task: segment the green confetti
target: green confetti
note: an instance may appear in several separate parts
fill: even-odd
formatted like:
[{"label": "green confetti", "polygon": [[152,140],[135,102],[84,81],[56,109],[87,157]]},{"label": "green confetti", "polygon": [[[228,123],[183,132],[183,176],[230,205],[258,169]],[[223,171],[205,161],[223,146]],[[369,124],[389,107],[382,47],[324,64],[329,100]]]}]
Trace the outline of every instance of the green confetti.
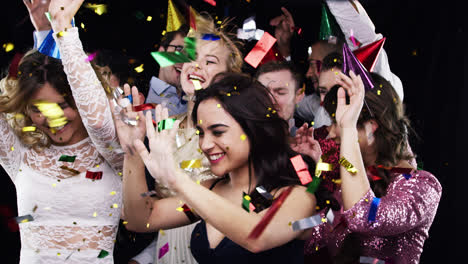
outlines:
[{"label": "green confetti", "polygon": [[168,118],[158,122],[158,132],[168,129],[172,129],[173,126],[176,120],[177,119],[172,118]]},{"label": "green confetti", "polygon": [[61,155],[61,158],[60,156],[59,161],[70,162],[74,162],[76,158],[76,156]]},{"label": "green confetti", "polygon": [[307,187],[307,189],[306,191],[312,194],[316,193],[315,192],[318,188],[321,182],[321,178],[317,177],[314,176],[312,182],[309,183]]},{"label": "green confetti", "polygon": [[177,51],[175,52],[151,52],[151,54],[156,61],[160,66],[161,67],[165,67],[173,65],[177,63],[181,63],[190,62],[190,60],[187,56]]},{"label": "green confetti", "polygon": [[109,252],[105,251],[106,250],[101,250],[98,256],[98,258],[103,258],[109,255]]},{"label": "green confetti", "polygon": [[191,37],[185,37],[184,40],[184,49],[191,60],[196,60],[196,42],[195,38]]},{"label": "green confetti", "polygon": [[49,22],[51,22],[51,17],[49,12],[45,12],[45,16],[46,16]]}]

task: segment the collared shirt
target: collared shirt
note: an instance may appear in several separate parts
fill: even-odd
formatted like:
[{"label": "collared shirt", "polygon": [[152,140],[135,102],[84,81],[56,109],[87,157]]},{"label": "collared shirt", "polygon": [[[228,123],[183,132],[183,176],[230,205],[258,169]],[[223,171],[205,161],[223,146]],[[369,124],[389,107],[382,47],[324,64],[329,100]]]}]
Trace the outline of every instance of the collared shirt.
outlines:
[{"label": "collared shirt", "polygon": [[320,105],[320,97],[316,94],[306,96],[298,105],[295,111],[298,116],[307,122],[313,121],[313,128],[319,128],[323,126],[330,126],[332,122],[327,112],[324,107]]},{"label": "collared shirt", "polygon": [[[181,99],[181,98],[177,93],[177,88],[153,76],[150,82],[150,88],[146,99],[146,103],[151,103],[162,104],[167,107],[169,112],[169,116],[177,115],[183,113],[187,111],[187,102]],[[154,116],[154,109],[153,114]]]}]

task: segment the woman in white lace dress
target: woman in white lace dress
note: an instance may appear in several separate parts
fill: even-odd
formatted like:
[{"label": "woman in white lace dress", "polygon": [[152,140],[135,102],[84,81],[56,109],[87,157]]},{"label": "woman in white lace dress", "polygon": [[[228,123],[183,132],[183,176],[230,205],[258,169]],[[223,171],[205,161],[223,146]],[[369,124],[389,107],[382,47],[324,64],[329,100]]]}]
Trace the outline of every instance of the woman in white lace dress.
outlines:
[{"label": "woman in white lace dress", "polygon": [[27,53],[19,64],[18,79],[5,79],[1,81],[0,110],[0,162],[17,188],[18,216],[29,216],[29,222],[23,222],[19,224],[22,245],[20,263],[113,263],[112,253],[121,210],[121,179],[120,175],[123,159],[122,151],[119,146],[111,113],[105,91],[87,59],[78,36],[78,28],[70,26],[70,22],[84,0],[52,0],[49,7],[55,39],[59,47],[62,60],[57,60],[34,51]]}]

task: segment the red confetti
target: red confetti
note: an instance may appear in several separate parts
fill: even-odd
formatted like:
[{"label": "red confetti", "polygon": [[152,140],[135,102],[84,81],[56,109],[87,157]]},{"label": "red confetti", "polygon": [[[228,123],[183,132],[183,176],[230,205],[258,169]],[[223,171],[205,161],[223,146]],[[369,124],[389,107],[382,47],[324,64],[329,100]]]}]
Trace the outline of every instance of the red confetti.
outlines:
[{"label": "red confetti", "polygon": [[216,6],[216,1],[212,0],[204,0],[205,2],[213,6]]},{"label": "red confetti", "polygon": [[98,180],[102,179],[103,172],[101,171],[91,172],[93,171],[87,171],[86,174],[86,178],[94,180]]},{"label": "red confetti", "polygon": [[142,105],[135,106],[133,107],[133,111],[137,112],[146,110],[155,109],[155,106],[152,104],[140,104]]},{"label": "red confetti", "polygon": [[95,52],[91,54],[84,60],[87,62],[89,62],[95,59],[97,55],[97,52]]},{"label": "red confetti", "polygon": [[290,159],[295,170],[302,184],[305,185],[312,181],[312,178],[308,170],[308,168],[304,161],[303,160],[301,155],[297,155],[297,156],[290,158]]},{"label": "red confetti", "polygon": [[247,63],[249,63],[252,67],[257,68],[259,64],[268,52],[273,46],[276,41],[276,39],[267,32],[265,32],[262,37],[256,44],[254,47],[244,59]]},{"label": "red confetti", "polygon": [[282,192],[278,198],[273,201],[272,205],[268,210],[263,217],[250,233],[248,237],[250,239],[255,239],[259,237],[282,205],[284,201],[289,195],[294,187],[290,186],[286,190]]}]

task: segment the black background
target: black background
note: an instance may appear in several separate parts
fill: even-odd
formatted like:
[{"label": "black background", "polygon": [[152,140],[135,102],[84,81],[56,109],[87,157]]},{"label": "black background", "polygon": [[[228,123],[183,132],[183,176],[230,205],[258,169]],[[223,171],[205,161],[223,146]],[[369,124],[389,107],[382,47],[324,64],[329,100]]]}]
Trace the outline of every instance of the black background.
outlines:
[{"label": "black background", "polygon": [[[407,113],[421,139],[411,141],[413,150],[418,156],[418,161],[423,162],[424,169],[433,173],[443,185],[442,199],[421,258],[421,263],[459,263],[465,258],[461,246],[467,244],[464,240],[464,211],[466,204],[461,200],[465,195],[465,166],[466,132],[467,94],[463,76],[467,73],[464,66],[467,59],[464,22],[461,3],[453,1],[409,1],[370,0],[361,2],[376,26],[376,31],[383,34],[387,39],[384,47],[388,55],[392,71],[399,76],[403,83]],[[84,24],[86,30],[80,29],[80,37],[87,51],[105,48],[122,52],[135,59],[132,68],[144,63],[144,72],[135,76],[145,83],[151,75],[157,74],[157,64],[149,54],[154,51],[166,24],[167,1],[155,1],[134,0],[128,1],[109,0],[91,2],[108,4],[108,13],[100,16],[82,7],[75,17],[77,25]],[[267,22],[280,13],[280,6],[286,6],[294,17],[297,26],[303,29],[302,38],[309,42],[317,39],[319,29],[321,4],[319,0],[300,1],[252,0],[217,1],[217,8],[200,0],[186,2],[200,11],[207,11],[222,20],[229,5],[229,17],[235,17],[233,22],[239,26],[245,18],[256,14],[257,27],[273,33]],[[16,46],[9,54],[0,49],[0,68],[5,72],[15,52],[23,52],[33,46],[32,28],[26,8],[21,0],[1,1],[4,6],[0,18],[0,45],[10,42]],[[2,222],[0,237],[1,242],[0,251],[0,263],[15,263],[19,250],[18,233],[11,233]],[[3,171],[0,177],[0,205],[10,205],[16,210],[15,189],[8,176]],[[145,15],[143,19],[137,19],[139,12]],[[152,21],[146,21],[146,16],[152,16]],[[173,0],[180,6],[181,1]]]}]

